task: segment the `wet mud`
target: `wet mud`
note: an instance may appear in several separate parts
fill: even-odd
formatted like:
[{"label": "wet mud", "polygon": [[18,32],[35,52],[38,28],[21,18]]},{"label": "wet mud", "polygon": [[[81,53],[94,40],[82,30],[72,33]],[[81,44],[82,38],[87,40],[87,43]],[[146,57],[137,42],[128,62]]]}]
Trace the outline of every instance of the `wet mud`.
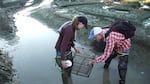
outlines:
[{"label": "wet mud", "polygon": [[[91,55],[91,52],[86,52],[89,51],[85,49],[89,49],[95,57],[99,56],[102,52],[101,53],[98,46],[99,44],[94,42],[87,39],[91,26],[102,26],[107,25],[115,21],[116,19],[108,17],[105,16],[101,14],[101,15],[97,14],[94,10],[99,11],[99,9],[94,9],[96,5],[96,7],[101,4],[94,5],[96,3],[92,3],[93,5],[84,3],[84,5],[77,6],[73,6],[57,7],[52,3],[50,6],[50,4],[37,9],[32,12],[31,16],[35,18],[41,22],[49,27],[49,29],[54,29],[53,34],[57,36],[56,32],[60,25],[69,20],[75,15],[84,15],[88,17],[89,21],[89,29],[85,30],[78,31],[77,34],[77,41],[75,41],[83,46],[78,46],[78,48],[82,50],[82,49],[86,51],[82,52]],[[21,82],[20,84],[28,84],[39,83],[43,82],[43,84],[46,84],[50,82],[48,81],[53,81],[53,84],[61,84],[61,80],[58,68],[56,71],[56,66],[54,66],[55,62],[54,62],[53,58],[55,55],[55,51],[53,48],[55,41],[51,43],[51,45],[48,44],[50,43],[44,43],[47,44],[44,48],[47,50],[43,51],[42,50],[37,53],[30,50],[34,50],[42,48],[42,46],[38,46],[34,48],[27,50],[32,47],[30,46],[32,45],[38,41],[40,41],[40,39],[39,39],[30,43],[29,47],[27,42],[23,42],[23,45],[28,47],[20,47],[15,53],[15,59],[14,63],[17,70],[19,74]],[[133,42],[131,54],[129,58],[129,67],[127,77],[127,84],[149,84],[149,74],[150,67],[149,69],[150,61],[149,63],[150,56],[149,58],[150,52],[149,47],[150,47],[148,43],[149,41],[148,32],[144,33],[148,29],[149,25],[145,27],[141,24],[139,24],[145,21],[149,22],[149,20],[148,19],[144,20],[142,16],[140,19],[136,19],[135,23],[138,25],[138,31],[142,31],[138,33],[137,34],[133,40]],[[73,81],[76,84],[84,84],[82,83],[91,84],[100,84],[98,83],[107,84],[116,84],[118,83],[118,79],[117,64],[118,59],[116,58],[115,58],[112,63],[109,69],[107,70],[103,69],[103,63],[101,64],[94,65],[94,67],[90,76],[88,79],[80,76],[72,75]],[[25,37],[21,37],[15,36],[16,34],[13,35],[9,35],[13,37],[9,39],[8,43],[11,45],[18,44],[19,40],[19,39],[26,38],[26,35]],[[51,38],[51,40],[56,40],[57,37],[53,36],[55,37],[47,37],[47,39]],[[146,18],[150,18],[147,14],[150,12],[145,11],[147,12],[141,14],[146,14],[145,16]],[[21,52],[25,54],[24,55],[20,55],[20,51],[28,51],[26,52]],[[37,61],[30,60],[30,56],[34,57],[31,59],[37,59]],[[87,8],[93,8],[93,10],[88,10],[87,12]],[[8,39],[9,36],[1,35]],[[44,55],[46,59],[42,58],[42,54]],[[28,76],[32,73],[33,73],[29,79]],[[49,48],[47,45],[51,47],[49,53]],[[45,60],[47,61],[41,61],[41,59]],[[23,64],[25,63],[29,63],[27,65]],[[132,17],[132,19],[136,18],[137,17]],[[28,54],[32,52],[32,55]],[[49,55],[53,56],[49,58]],[[46,66],[50,66],[52,68],[50,68]],[[34,83],[33,80],[37,80]],[[43,73],[43,74],[38,74],[40,73],[38,72]],[[10,79],[11,77],[13,75],[10,75]],[[47,59],[52,59],[50,60],[46,60]],[[145,28],[146,30],[142,30]],[[13,32],[17,32],[15,31],[13,30]],[[44,35],[48,35],[50,34],[46,34]],[[42,37],[40,38],[44,38],[46,37]],[[22,58],[26,58],[25,60]],[[49,61],[51,61],[50,63],[49,65]],[[25,67],[21,66],[25,65]],[[36,71],[35,73],[32,71]],[[37,76],[41,75],[41,77]],[[4,78],[0,78],[0,80],[2,79]],[[20,58],[17,57],[20,56]],[[37,77],[37,79],[33,79],[36,78]]]},{"label": "wet mud", "polygon": [[[89,29],[87,30],[82,30],[77,32],[77,42],[78,42],[83,45],[88,46],[90,46],[93,52],[99,55],[101,54],[98,45],[100,44],[96,43],[95,43],[87,39],[91,26],[101,26],[108,25],[115,21],[117,19],[115,18],[109,17],[109,13],[110,15],[112,13],[114,9],[109,12],[109,10],[105,10],[108,12],[108,17],[106,13],[107,12],[99,12],[99,14],[98,15],[97,11],[102,11],[100,9],[98,6],[100,6],[100,4],[92,5],[87,4],[89,5],[83,4],[85,5],[62,7],[56,7],[53,5],[49,6],[54,8],[45,8],[45,10],[44,11],[42,7],[41,11],[39,8],[36,12],[34,12],[30,15],[47,25],[52,27],[53,28],[57,31],[57,30],[60,26],[62,24],[66,21],[71,20],[72,17],[76,15],[84,15],[88,17],[89,21]],[[145,25],[144,27],[143,22],[147,20],[149,22],[146,18],[145,20],[144,17],[150,18],[149,13],[148,11],[143,11],[142,13],[146,16],[139,18],[138,19],[140,13],[138,13],[142,11],[140,10],[129,7],[130,8],[126,10],[131,10],[129,11],[136,10],[133,14],[132,12],[131,15],[127,16],[127,20],[133,20],[137,27],[137,31],[135,36],[132,40],[132,48],[129,59],[129,66],[133,68],[135,71],[135,73],[139,75],[139,77],[143,78],[143,80],[147,80],[149,77],[149,72],[150,68],[148,66],[150,65],[149,58],[150,52],[148,48],[150,47],[148,43],[149,39],[148,35],[144,32],[143,28],[145,28]],[[45,16],[41,17],[43,12],[47,13],[46,14]],[[133,15],[134,13],[135,17],[132,17],[132,13]],[[124,14],[126,15],[126,13],[120,13],[124,15]],[[105,14],[105,18],[104,16],[103,14]],[[120,19],[124,19],[122,18],[120,17]],[[96,46],[93,45],[97,44],[96,45]],[[117,65],[116,63],[115,67]],[[130,77],[132,75],[131,73]],[[46,12],[51,12],[49,13]],[[132,18],[137,18],[135,19]],[[99,9],[97,9],[98,7]],[[93,9],[90,9],[91,8]],[[58,23],[55,23],[56,22]]]}]

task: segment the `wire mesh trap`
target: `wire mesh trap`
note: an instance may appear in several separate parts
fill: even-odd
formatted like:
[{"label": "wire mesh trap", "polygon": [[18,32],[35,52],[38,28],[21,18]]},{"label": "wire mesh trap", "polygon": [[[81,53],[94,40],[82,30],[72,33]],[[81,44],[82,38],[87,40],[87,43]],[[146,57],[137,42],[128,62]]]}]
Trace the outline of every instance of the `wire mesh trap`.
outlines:
[{"label": "wire mesh trap", "polygon": [[76,54],[75,56],[74,54],[73,66],[72,70],[72,74],[73,74],[85,77],[89,77],[91,73],[93,66],[94,65],[88,65],[87,63],[94,58],[90,57],[88,57],[81,54]]}]

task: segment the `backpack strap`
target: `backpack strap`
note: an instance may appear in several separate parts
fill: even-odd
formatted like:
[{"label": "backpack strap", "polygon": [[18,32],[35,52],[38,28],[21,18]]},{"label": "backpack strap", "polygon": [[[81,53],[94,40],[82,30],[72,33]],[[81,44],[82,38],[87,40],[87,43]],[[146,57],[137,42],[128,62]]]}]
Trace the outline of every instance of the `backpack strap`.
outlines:
[{"label": "backpack strap", "polygon": [[60,26],[60,28],[56,31],[60,33],[63,27],[71,23],[71,21],[68,21],[66,22]]},{"label": "backpack strap", "polygon": [[105,34],[105,38],[107,38],[107,37],[111,32],[112,30],[110,25],[106,26],[105,26],[101,29],[109,29]]},{"label": "backpack strap", "polygon": [[[105,40],[113,30],[110,28],[105,34]],[[128,39],[126,38],[121,41]],[[121,34],[122,34],[122,33],[121,32]]]},{"label": "backpack strap", "polygon": [[107,37],[112,31],[111,27],[105,34],[105,38],[107,38]]}]

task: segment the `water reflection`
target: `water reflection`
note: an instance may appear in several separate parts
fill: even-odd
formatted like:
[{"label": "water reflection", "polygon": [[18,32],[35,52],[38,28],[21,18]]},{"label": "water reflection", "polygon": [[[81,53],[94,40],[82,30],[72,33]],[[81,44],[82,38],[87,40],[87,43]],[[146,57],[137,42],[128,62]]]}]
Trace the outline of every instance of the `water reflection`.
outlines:
[{"label": "water reflection", "polygon": [[60,74],[57,74],[57,70],[55,70],[55,62],[54,58],[55,54],[54,45],[56,41],[58,34],[53,31],[53,30],[42,24],[36,20],[32,18],[28,17],[18,14],[18,15],[15,20],[16,21],[15,25],[16,24],[18,31],[16,34],[20,38],[19,41],[17,50],[13,52],[13,57],[14,55],[13,61],[16,68],[18,72],[18,75],[20,80],[20,84],[61,84],[58,77],[56,77]]},{"label": "water reflection", "polygon": [[112,84],[110,83],[109,74],[109,69],[104,69],[103,72],[103,84]]},{"label": "water reflection", "polygon": [[[55,65],[55,54],[54,45],[58,36],[58,34],[53,31],[53,30],[42,24],[36,20],[32,18],[26,16],[31,12],[27,12],[34,9],[34,7],[31,7],[31,9],[25,10],[17,13],[15,16],[16,25],[18,30],[17,35],[19,39],[18,43],[18,47],[13,53],[14,58],[13,59],[13,63],[18,72],[17,76],[18,75],[20,80],[20,84],[62,84],[62,80],[60,72],[59,72],[57,67]],[[95,65],[95,66],[89,78],[85,78],[78,76],[74,75],[72,76],[74,84],[102,84],[111,84],[109,79],[109,70],[103,70],[101,63],[100,65]],[[132,80],[139,81],[135,84],[141,84],[138,78],[137,80],[135,76],[138,74],[134,74],[133,76],[134,71],[129,70],[130,74],[132,72],[132,74],[128,76],[129,82],[126,84],[133,84]],[[112,78],[111,80],[113,84],[117,84],[118,82],[118,78],[116,77],[114,77],[112,81]],[[113,67],[112,68],[110,71],[112,73],[115,73],[111,70],[117,70]],[[113,65],[114,66],[116,66],[116,61],[115,61]],[[114,76],[114,74],[113,75],[110,76]],[[47,1],[49,0],[45,0]]]}]

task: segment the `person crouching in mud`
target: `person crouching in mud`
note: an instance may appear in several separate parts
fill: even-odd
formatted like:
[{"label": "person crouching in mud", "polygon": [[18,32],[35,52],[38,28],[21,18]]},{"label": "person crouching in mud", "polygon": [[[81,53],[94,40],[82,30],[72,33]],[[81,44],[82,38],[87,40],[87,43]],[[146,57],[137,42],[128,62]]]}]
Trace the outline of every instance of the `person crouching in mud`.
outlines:
[{"label": "person crouching in mud", "polygon": [[[85,28],[87,28],[88,22],[86,17],[82,16],[76,16],[72,19],[73,20],[64,24],[63,25],[63,26],[60,31],[59,37],[57,41],[55,46],[56,52],[56,62],[61,69],[62,75],[63,84],[72,84],[71,73],[73,61],[72,53],[71,48],[75,48],[74,49],[76,53],[80,53],[79,49],[76,48],[74,43],[75,35],[75,31],[78,30]],[[69,66],[67,65],[68,61],[68,60],[72,62],[69,62]]]}]

